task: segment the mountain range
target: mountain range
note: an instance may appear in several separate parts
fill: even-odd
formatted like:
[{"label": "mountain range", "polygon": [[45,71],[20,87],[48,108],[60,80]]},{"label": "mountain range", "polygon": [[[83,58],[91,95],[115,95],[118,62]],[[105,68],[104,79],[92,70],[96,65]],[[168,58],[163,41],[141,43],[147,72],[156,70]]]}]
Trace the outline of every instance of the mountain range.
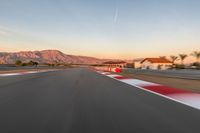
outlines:
[{"label": "mountain range", "polygon": [[57,50],[43,50],[41,51],[30,51],[12,52],[13,53],[7,52],[0,52],[0,64],[13,64],[17,61],[15,60],[20,60],[23,62],[29,62],[30,60],[35,61],[39,63],[65,63],[82,64],[99,64],[108,60],[100,59],[92,57],[83,56],[69,55]]}]

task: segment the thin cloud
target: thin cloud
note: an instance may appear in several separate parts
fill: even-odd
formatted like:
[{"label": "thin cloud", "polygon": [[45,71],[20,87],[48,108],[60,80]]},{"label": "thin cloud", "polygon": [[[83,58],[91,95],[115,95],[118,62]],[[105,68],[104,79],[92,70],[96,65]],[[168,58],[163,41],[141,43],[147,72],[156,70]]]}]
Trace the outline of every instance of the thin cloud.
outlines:
[{"label": "thin cloud", "polygon": [[9,33],[0,29],[0,35],[8,35]]},{"label": "thin cloud", "polygon": [[118,20],[119,10],[120,9],[116,8],[115,13],[114,19],[114,23],[117,23]]},{"label": "thin cloud", "polygon": [[0,35],[5,36],[11,35],[15,32],[7,28],[0,26]]}]

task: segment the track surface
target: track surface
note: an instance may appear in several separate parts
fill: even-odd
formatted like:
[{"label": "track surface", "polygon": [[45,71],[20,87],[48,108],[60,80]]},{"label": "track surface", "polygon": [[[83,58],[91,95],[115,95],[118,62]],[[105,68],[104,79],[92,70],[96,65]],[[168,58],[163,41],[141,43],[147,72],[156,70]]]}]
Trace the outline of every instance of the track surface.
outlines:
[{"label": "track surface", "polygon": [[3,133],[130,133],[180,133],[200,133],[200,111],[164,98],[117,81],[86,69],[76,68],[78,69],[70,69],[62,71],[50,72],[17,76],[7,77],[0,77],[0,132]]}]

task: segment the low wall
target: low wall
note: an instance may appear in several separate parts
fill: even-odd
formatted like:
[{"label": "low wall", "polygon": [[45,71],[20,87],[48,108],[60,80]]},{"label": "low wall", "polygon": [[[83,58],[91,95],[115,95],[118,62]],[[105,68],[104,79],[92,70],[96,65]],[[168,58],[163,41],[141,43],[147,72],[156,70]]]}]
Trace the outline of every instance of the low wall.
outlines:
[{"label": "low wall", "polygon": [[94,67],[95,70],[109,72],[122,72],[122,68],[116,67]]}]

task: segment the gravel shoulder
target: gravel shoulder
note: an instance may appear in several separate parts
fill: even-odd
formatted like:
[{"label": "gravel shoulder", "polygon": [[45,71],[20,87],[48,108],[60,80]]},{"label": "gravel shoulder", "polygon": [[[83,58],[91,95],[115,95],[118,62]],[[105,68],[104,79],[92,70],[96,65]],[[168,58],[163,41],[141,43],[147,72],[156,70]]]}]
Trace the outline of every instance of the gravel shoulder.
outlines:
[{"label": "gravel shoulder", "polygon": [[200,70],[183,69],[181,70],[152,70],[148,69],[150,70],[142,69],[134,69],[126,68],[128,69],[124,69],[123,72],[130,73],[146,75],[155,76],[165,77],[174,78],[187,79],[200,80]]}]

